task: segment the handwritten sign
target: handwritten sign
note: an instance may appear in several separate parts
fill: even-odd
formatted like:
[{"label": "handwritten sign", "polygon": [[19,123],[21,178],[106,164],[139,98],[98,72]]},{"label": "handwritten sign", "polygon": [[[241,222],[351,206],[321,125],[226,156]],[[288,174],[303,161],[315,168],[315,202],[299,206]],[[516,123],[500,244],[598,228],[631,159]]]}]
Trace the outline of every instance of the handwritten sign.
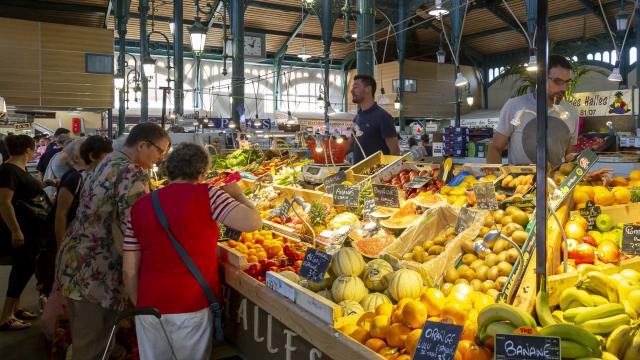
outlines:
[{"label": "handwritten sign", "polygon": [[345,185],[337,184],[333,186],[333,205],[342,205],[358,207],[359,203],[359,199],[360,189],[358,186],[351,186]]},{"label": "handwritten sign", "polygon": [[495,336],[495,344],[494,348],[495,354],[494,360],[514,360],[518,359],[541,360],[560,360],[560,338],[556,337],[529,336],[523,335],[517,335],[499,334]]},{"label": "handwritten sign", "polygon": [[238,231],[228,227],[225,227],[223,232],[221,238],[225,239],[236,240],[240,239],[241,233],[243,232]]},{"label": "handwritten sign", "polygon": [[495,188],[493,182],[476,182],[473,186],[477,202],[478,209],[493,210],[498,209],[498,204],[495,193]]},{"label": "handwritten sign", "polygon": [[640,255],[640,225],[630,224],[626,224],[623,226],[622,245],[622,252],[629,255]]},{"label": "handwritten sign", "polygon": [[325,185],[325,189],[327,193],[332,193],[332,189],[334,185],[339,184],[345,181],[346,181],[346,173],[342,170],[331,176],[329,176],[323,180],[323,184]]},{"label": "handwritten sign", "polygon": [[368,197],[364,199],[364,208],[363,212],[365,217],[370,217],[372,213],[376,211],[377,207],[375,203],[375,199],[371,197]]},{"label": "handwritten sign", "polygon": [[597,216],[601,214],[601,209],[599,206],[595,206],[592,201],[588,201],[585,208],[580,209],[580,215],[584,217],[588,221],[588,226],[587,230],[592,230],[596,229],[596,224],[595,224]]},{"label": "handwritten sign", "polygon": [[469,227],[475,220],[478,212],[465,207],[461,207],[456,223],[455,228],[456,233],[459,234]]},{"label": "handwritten sign", "polygon": [[417,176],[412,180],[411,180],[405,184],[406,189],[407,188],[420,188],[426,185],[430,182],[432,178],[430,177],[423,177]]},{"label": "handwritten sign", "polygon": [[454,359],[463,328],[462,326],[437,322],[427,321],[424,326],[412,360],[450,360]]},{"label": "handwritten sign", "polygon": [[373,192],[375,205],[385,207],[396,208],[400,207],[398,192],[398,188],[395,186],[373,184]]},{"label": "handwritten sign", "polygon": [[330,264],[332,256],[328,254],[312,248],[308,248],[305,254],[299,273],[300,276],[310,281],[317,283],[321,282],[324,278],[326,272]]}]

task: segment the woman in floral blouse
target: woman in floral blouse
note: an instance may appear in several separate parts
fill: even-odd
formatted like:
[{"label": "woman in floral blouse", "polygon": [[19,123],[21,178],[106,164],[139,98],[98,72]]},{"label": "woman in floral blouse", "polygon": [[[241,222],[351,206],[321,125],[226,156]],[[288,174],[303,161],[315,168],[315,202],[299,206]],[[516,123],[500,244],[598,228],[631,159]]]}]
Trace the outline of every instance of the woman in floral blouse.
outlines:
[{"label": "woman in floral blouse", "polygon": [[73,352],[73,359],[91,360],[100,358],[106,345],[111,325],[118,311],[123,309],[126,297],[122,280],[122,244],[123,234],[126,226],[125,222],[135,201],[149,191],[149,180],[145,171],[151,169],[154,164],[165,157],[170,146],[170,141],[167,132],[156,124],[144,123],[134,127],[126,139],[123,149],[112,153],[99,164],[84,183],[76,216],[67,231],[64,242],[60,248],[57,257],[56,278],[69,305]]}]

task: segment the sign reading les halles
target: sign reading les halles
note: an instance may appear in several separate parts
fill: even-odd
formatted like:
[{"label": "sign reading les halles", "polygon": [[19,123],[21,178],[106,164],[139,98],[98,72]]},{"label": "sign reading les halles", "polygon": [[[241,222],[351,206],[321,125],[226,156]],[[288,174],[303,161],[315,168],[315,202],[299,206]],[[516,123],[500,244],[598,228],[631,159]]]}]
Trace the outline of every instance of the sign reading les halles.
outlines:
[{"label": "sign reading les halles", "polygon": [[632,108],[632,99],[633,95],[631,90],[610,90],[612,91],[588,92],[578,93],[574,94],[572,100],[568,101],[578,110],[578,115],[582,117],[593,116],[604,116],[631,115],[636,113]]}]

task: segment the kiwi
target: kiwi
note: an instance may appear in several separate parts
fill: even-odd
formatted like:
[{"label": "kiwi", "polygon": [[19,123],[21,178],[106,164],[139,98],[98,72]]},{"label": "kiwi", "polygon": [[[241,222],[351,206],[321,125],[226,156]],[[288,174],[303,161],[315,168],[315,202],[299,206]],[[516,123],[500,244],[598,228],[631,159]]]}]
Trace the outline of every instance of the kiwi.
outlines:
[{"label": "kiwi", "polygon": [[477,259],[474,261],[469,265],[473,270],[477,272],[477,269],[481,266],[485,264],[484,260],[480,259]]},{"label": "kiwi", "polygon": [[414,254],[414,256],[418,255],[424,255],[425,251],[425,249],[423,247],[419,246],[415,246],[412,251]]},{"label": "kiwi", "polygon": [[465,279],[469,281],[474,280],[472,279],[476,278],[476,274],[475,271],[469,268],[461,271],[459,269],[458,272],[460,277]]},{"label": "kiwi", "polygon": [[505,261],[509,262],[510,264],[514,264],[515,262],[519,257],[519,253],[517,249],[513,248],[508,250],[507,249],[505,256]]},{"label": "kiwi", "polygon": [[498,263],[506,261],[506,251],[504,251],[499,254],[498,255],[497,261]]},{"label": "kiwi", "polygon": [[518,230],[524,230],[524,228],[520,225],[516,223],[510,223],[503,227],[502,232],[504,235],[508,236],[512,236],[513,233]]},{"label": "kiwi", "polygon": [[459,277],[458,271],[457,270],[453,268],[450,268],[446,270],[444,278],[445,282],[450,283],[454,283]]},{"label": "kiwi", "polygon": [[456,280],[455,284],[457,285],[458,284],[464,284],[469,285],[469,281],[468,280],[463,278],[458,278],[460,279]]},{"label": "kiwi", "polygon": [[497,278],[495,282],[495,288],[500,291],[502,291],[507,282],[508,279],[507,276],[501,276]]},{"label": "kiwi", "polygon": [[475,270],[476,272],[476,278],[483,281],[487,280],[487,275],[490,268],[490,267],[484,264],[483,264]]},{"label": "kiwi", "polygon": [[522,246],[528,237],[528,233],[522,230],[515,230],[510,236],[513,241],[517,244],[521,246]]},{"label": "kiwi", "polygon": [[523,211],[521,210],[517,210],[519,211],[514,211],[511,216],[514,222],[524,227],[528,225],[529,220],[529,216]]},{"label": "kiwi", "polygon": [[487,273],[487,279],[493,281],[495,281],[500,274],[499,275],[499,270],[497,266],[494,266],[490,268]]},{"label": "kiwi", "polygon": [[475,291],[481,291],[482,281],[478,279],[473,279],[469,284],[474,290]]},{"label": "kiwi", "polygon": [[489,267],[491,267],[497,264],[498,262],[498,255],[491,253],[487,255],[484,260],[486,265]]},{"label": "kiwi", "polygon": [[434,245],[443,245],[446,241],[447,239],[445,235],[439,234],[439,235],[435,237],[432,241]]},{"label": "kiwi", "polygon": [[495,285],[494,281],[489,280],[485,280],[487,281],[482,282],[481,287],[481,291],[485,293],[489,290],[491,289],[495,289]]},{"label": "kiwi", "polygon": [[510,206],[508,206],[505,210],[505,215],[507,216],[511,216],[514,211],[519,211],[521,210],[517,207],[512,205]]},{"label": "kiwi", "polygon": [[502,239],[499,239],[494,242],[493,253],[495,254],[499,254],[505,250],[507,246],[508,242],[507,241]]},{"label": "kiwi", "polygon": [[428,240],[423,243],[422,247],[426,250],[430,249],[431,247],[435,245],[434,241]]},{"label": "kiwi", "polygon": [[495,223],[495,221],[492,214],[489,212],[487,212],[484,217],[483,225],[486,227],[492,227]]},{"label": "kiwi", "polygon": [[506,226],[508,224],[513,222],[513,220],[511,216],[509,215],[507,215],[503,217],[501,221],[501,225]]},{"label": "kiwi", "polygon": [[496,210],[493,212],[493,216],[495,223],[501,223],[502,219],[504,218],[505,214],[504,210],[498,209],[500,210]]},{"label": "kiwi", "polygon": [[485,226],[482,226],[479,231],[479,235],[484,237],[490,230],[490,228]]},{"label": "kiwi", "polygon": [[431,255],[438,255],[444,251],[444,247],[439,245],[435,245],[430,248],[429,247],[428,254]]},{"label": "kiwi", "polygon": [[464,240],[461,245],[461,249],[463,253],[473,253],[474,251],[474,246],[473,241],[469,240]]},{"label": "kiwi", "polygon": [[458,272],[467,271],[465,270],[471,269],[469,265],[463,264],[461,265],[457,268]]},{"label": "kiwi", "polygon": [[496,267],[497,267],[497,271],[500,277],[501,276],[508,276],[511,272],[513,268],[512,264],[509,263],[505,261],[501,261]]},{"label": "kiwi", "polygon": [[477,260],[477,256],[473,254],[469,253],[466,254],[462,256],[462,263],[466,265],[470,265],[472,263]]}]

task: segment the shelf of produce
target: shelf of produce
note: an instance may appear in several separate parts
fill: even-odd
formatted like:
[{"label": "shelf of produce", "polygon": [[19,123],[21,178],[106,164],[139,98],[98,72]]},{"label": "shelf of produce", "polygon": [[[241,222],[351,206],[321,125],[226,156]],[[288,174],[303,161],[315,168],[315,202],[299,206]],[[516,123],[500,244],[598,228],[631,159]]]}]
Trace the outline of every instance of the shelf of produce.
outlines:
[{"label": "shelf of produce", "polygon": [[[242,296],[257,306],[260,310],[264,311],[283,326],[286,330],[295,334],[292,338],[300,337],[306,343],[297,347],[304,348],[315,347],[321,354],[315,353],[315,359],[332,359],[336,360],[345,359],[355,360],[362,359],[383,359],[381,356],[336,330],[329,325],[323,322],[313,314],[304,310],[293,302],[285,298],[268,288],[240,270],[229,264],[224,264],[224,270],[226,284],[239,293],[241,297],[232,297],[234,302],[241,301]],[[232,342],[251,341],[250,336],[242,333],[242,326],[236,326],[233,333],[226,333]],[[267,344],[267,346],[263,345],[264,351],[262,358],[277,359],[284,358],[285,351],[274,352],[269,349],[271,345]],[[292,344],[281,344],[277,347],[289,346],[288,352],[301,350],[290,350]],[[261,350],[255,348],[248,350],[254,353]],[[287,358],[302,358],[295,355]],[[235,320],[235,316],[231,316],[229,321]],[[250,312],[245,309],[245,314]],[[258,326],[256,321],[253,326]],[[267,327],[272,328],[271,323]],[[242,314],[238,310],[238,315]],[[269,340],[271,335],[267,335]]]}]

